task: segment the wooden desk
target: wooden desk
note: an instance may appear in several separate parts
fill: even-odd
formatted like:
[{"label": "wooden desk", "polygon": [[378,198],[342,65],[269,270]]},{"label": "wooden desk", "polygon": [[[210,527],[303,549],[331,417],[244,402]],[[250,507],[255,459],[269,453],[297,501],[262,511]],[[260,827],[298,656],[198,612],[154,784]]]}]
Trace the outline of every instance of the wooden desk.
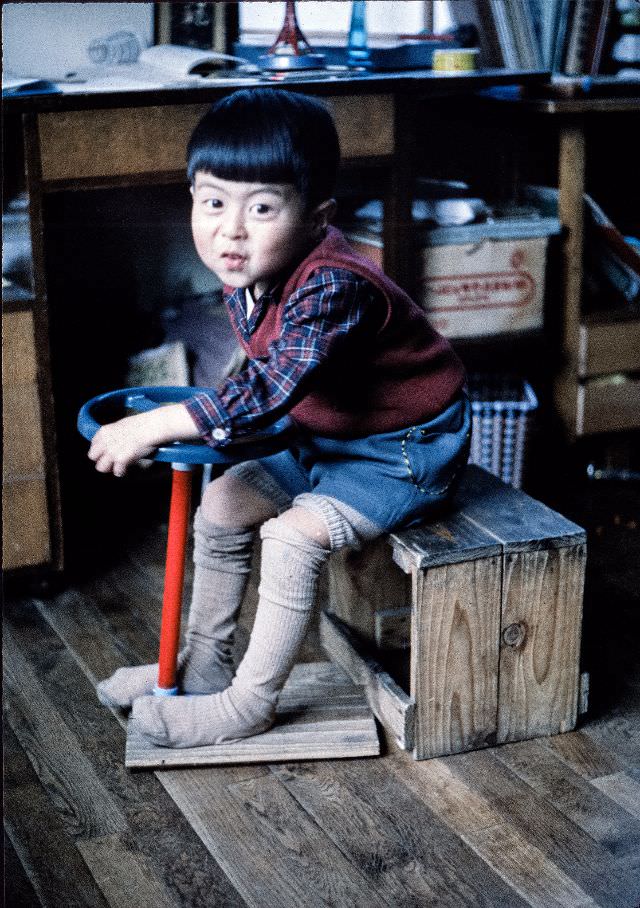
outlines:
[{"label": "wooden desk", "polygon": [[[24,136],[27,188],[29,192],[35,280],[31,309],[35,327],[39,400],[44,436],[50,544],[46,557],[36,556],[24,564],[45,563],[59,570],[63,565],[62,526],[49,351],[48,308],[48,279],[45,252],[47,228],[44,200],[48,194],[64,191],[81,191],[96,188],[179,182],[184,180],[184,150],[189,134],[210,103],[240,87],[254,87],[265,83],[244,81],[240,84],[221,81],[204,88],[185,88],[150,91],[37,96],[7,99],[4,104],[7,124],[20,123]],[[324,78],[282,85],[288,89],[323,97],[333,109],[345,160],[385,164],[387,176],[383,189],[385,270],[410,291],[415,261],[412,251],[411,208],[415,149],[414,126],[423,104],[431,99],[462,97],[482,87],[504,83],[531,83],[544,81],[546,73],[512,73],[500,70],[444,75],[428,71],[358,75],[332,80]]]}]

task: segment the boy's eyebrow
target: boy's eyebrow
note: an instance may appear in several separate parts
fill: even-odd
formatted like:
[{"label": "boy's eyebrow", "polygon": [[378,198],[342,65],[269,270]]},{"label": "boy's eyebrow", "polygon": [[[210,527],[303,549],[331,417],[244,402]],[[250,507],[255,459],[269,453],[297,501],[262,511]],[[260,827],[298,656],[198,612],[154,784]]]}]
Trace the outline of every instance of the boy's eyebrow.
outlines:
[{"label": "boy's eyebrow", "polygon": [[[270,193],[282,197],[284,196],[284,191],[280,188],[271,184],[264,184],[259,186],[247,194],[251,196],[259,194]],[[216,189],[224,192],[225,188],[214,180],[212,179],[203,179],[202,181],[198,181],[195,187],[196,189]]]}]

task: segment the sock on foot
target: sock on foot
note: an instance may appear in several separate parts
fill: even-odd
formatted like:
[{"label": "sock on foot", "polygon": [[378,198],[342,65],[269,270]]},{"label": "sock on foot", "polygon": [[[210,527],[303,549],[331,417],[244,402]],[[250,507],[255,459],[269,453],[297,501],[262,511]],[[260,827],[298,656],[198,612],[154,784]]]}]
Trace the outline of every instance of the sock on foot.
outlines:
[{"label": "sock on foot", "polygon": [[280,520],[274,519],[264,524],[261,531],[263,541],[260,598],[248,648],[231,685],[220,693],[194,698],[160,698],[144,696],[135,701],[132,714],[141,732],[156,744],[172,747],[188,747],[222,743],[251,736],[266,730],[273,723],[278,696],[292,668],[309,625],[316,593],[318,575],[330,552]]},{"label": "sock on foot", "polygon": [[[232,647],[238,612],[243,599],[251,569],[251,562],[255,530],[222,527],[205,520],[198,509],[194,521],[194,575],[192,599],[185,637],[185,644],[178,657],[177,685],[181,693],[206,694],[220,691],[229,685],[233,676]],[[121,668],[97,686],[97,696],[102,704],[112,707],[129,708],[136,698],[152,694],[158,678],[158,663],[154,664]]]}]

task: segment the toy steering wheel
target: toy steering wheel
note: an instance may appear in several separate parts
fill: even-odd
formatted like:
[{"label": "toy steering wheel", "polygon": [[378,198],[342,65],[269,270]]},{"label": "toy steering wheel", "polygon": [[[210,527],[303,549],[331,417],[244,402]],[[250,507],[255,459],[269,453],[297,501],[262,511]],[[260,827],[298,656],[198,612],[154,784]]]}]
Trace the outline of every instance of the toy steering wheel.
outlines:
[{"label": "toy steering wheel", "polygon": [[[286,447],[293,432],[293,422],[287,416],[258,433],[230,443],[220,450],[203,443],[188,443],[178,442],[158,447],[151,459],[172,464],[172,481],[161,626],[158,681],[153,693],[160,696],[177,695],[176,677],[186,548],[188,534],[192,471],[197,464],[211,464],[218,468],[219,473],[232,464],[276,453]],[[78,431],[90,441],[102,425],[122,418],[128,410],[137,413],[146,412],[164,404],[181,402],[207,389],[171,386],[167,387],[138,387],[119,390],[94,397],[81,408],[77,422]]]},{"label": "toy steering wheel", "polygon": [[[211,447],[203,442],[176,442],[158,447],[148,459],[175,464],[215,464],[226,466],[245,460],[264,456],[284,449],[293,430],[293,424],[287,416],[255,434],[244,436],[219,449]],[[137,413],[145,412],[169,403],[178,403],[188,399],[201,392],[206,393],[207,388],[171,386],[167,387],[136,387],[123,389],[96,396],[83,405],[78,415],[77,426],[81,435],[90,441],[102,425],[128,415],[126,411]]]}]

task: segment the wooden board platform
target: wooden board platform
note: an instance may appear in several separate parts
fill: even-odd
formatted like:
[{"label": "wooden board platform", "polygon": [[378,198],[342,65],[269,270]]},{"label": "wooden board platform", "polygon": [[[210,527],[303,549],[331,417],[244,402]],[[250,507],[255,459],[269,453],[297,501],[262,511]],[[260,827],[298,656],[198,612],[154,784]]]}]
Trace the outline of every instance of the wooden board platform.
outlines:
[{"label": "wooden board platform", "polygon": [[346,758],[379,755],[380,747],[374,719],[362,688],[353,684],[343,670],[329,662],[299,664],[295,666],[279,700],[275,726],[264,733],[241,741],[209,746],[177,749],[155,746],[140,734],[133,719],[128,722],[125,767],[150,769]]}]

